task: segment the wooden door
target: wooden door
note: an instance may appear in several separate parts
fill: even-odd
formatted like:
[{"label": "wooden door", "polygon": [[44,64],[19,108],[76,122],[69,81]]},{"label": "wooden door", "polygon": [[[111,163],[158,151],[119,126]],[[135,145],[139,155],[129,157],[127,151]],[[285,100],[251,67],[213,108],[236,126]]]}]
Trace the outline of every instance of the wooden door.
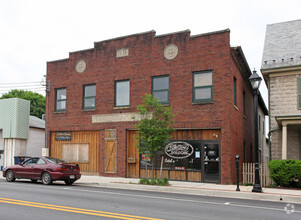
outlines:
[{"label": "wooden door", "polygon": [[130,178],[139,178],[139,153],[138,149],[136,145],[136,140],[135,136],[138,134],[137,131],[127,131],[127,177]]},{"label": "wooden door", "polygon": [[116,129],[109,129],[105,130],[105,172],[108,173],[116,173]]}]

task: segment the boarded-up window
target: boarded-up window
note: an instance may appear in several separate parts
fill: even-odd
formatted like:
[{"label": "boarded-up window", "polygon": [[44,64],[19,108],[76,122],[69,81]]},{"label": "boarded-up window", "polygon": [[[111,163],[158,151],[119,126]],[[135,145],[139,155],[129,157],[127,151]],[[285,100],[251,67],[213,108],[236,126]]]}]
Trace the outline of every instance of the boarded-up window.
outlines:
[{"label": "boarded-up window", "polygon": [[62,159],[66,161],[73,162],[89,162],[89,144],[63,144],[62,147]]}]

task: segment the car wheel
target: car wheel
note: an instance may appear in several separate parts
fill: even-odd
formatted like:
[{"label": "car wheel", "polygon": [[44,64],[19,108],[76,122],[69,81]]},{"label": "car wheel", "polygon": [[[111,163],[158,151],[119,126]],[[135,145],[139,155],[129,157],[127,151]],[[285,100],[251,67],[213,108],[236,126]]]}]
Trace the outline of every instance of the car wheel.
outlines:
[{"label": "car wheel", "polygon": [[8,170],[6,173],[6,180],[9,182],[14,182],[15,180],[15,176],[13,171],[12,170]]},{"label": "car wheel", "polygon": [[35,183],[39,180],[34,179],[31,179],[31,182]]},{"label": "car wheel", "polygon": [[66,180],[64,181],[66,185],[71,185],[76,181],[72,180]]},{"label": "car wheel", "polygon": [[42,183],[46,185],[50,185],[53,181],[51,176],[48,172],[44,172],[46,173],[43,173],[42,178]]}]

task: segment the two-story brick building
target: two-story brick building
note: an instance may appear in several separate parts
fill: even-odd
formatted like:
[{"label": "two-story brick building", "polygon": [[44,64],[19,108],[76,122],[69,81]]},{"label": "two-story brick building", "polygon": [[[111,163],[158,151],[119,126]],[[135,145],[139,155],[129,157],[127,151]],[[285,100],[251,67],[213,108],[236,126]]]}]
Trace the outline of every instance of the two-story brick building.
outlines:
[{"label": "two-story brick building", "polygon": [[269,88],[270,133],[271,153],[271,159],[301,159],[301,85],[301,20],[297,20],[295,21],[291,21],[267,25],[262,62],[262,67],[261,71]]},{"label": "two-story brick building", "polygon": [[179,143],[189,147],[189,155],[184,159],[169,156],[163,153],[163,177],[179,180],[230,183],[235,182],[235,154],[241,155],[241,161],[250,162],[253,152],[249,151],[254,146],[253,107],[252,90],[248,80],[251,73],[241,47],[230,47],[230,32],[229,29],[215,32],[192,36],[189,30],[157,36],[154,31],[126,36],[94,43],[94,48],[70,53],[68,59],[47,62],[47,81],[49,85],[47,95],[47,144],[50,149],[50,155],[70,161],[75,161],[80,164],[82,172],[107,176],[134,177],[147,176],[146,171],[148,161],[147,156],[138,154],[134,138],[138,116],[137,109],[146,93],[152,93],[163,104],[171,107],[175,115],[174,124],[175,131],[171,141],[175,144]]}]

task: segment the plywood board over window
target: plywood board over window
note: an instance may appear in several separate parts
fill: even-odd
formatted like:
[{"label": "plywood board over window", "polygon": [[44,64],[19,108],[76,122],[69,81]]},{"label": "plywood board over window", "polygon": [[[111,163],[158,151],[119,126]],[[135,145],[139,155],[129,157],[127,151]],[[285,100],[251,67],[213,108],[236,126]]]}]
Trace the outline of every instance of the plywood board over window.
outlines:
[{"label": "plywood board over window", "polygon": [[70,144],[66,143],[62,145],[62,159],[69,162],[89,162],[89,144]]},{"label": "plywood board over window", "polygon": [[55,132],[51,132],[51,140],[50,155],[57,158],[66,160],[71,162],[78,163],[83,174],[95,175],[99,175],[99,171],[100,151],[99,153],[100,145],[100,131],[69,131],[73,134],[71,140],[55,140]]}]

